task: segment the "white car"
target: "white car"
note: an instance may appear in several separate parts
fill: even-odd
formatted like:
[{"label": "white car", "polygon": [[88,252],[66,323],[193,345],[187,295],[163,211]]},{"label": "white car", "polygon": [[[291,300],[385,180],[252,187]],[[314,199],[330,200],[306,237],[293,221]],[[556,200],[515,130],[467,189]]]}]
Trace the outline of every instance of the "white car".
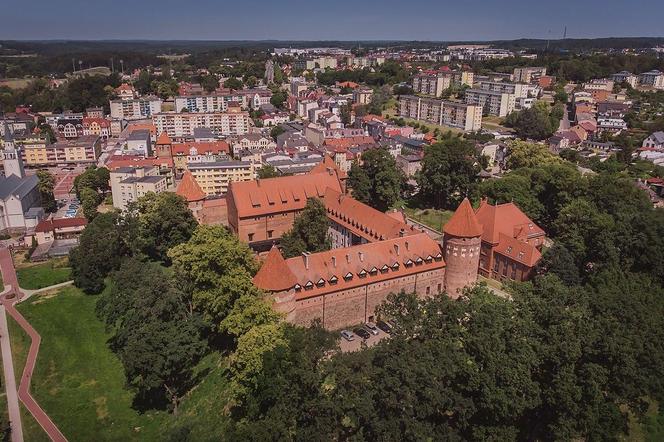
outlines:
[{"label": "white car", "polygon": [[342,337],[348,341],[353,341],[354,339],[354,334],[351,332],[347,330],[342,330],[340,334],[341,334]]},{"label": "white car", "polygon": [[373,335],[378,335],[379,333],[379,331],[375,324],[371,322],[368,322],[364,324],[365,329]]}]

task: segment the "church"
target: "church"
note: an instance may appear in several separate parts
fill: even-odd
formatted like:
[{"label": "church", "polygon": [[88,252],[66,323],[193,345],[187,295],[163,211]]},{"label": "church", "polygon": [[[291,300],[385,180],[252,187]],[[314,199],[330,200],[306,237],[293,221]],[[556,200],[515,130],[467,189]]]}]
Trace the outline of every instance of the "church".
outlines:
[{"label": "church", "polygon": [[38,187],[39,178],[35,175],[26,176],[20,153],[17,151],[13,136],[5,122],[3,145],[3,156],[4,173],[0,178],[0,232],[23,232],[28,229],[35,227],[44,216],[44,211],[41,206],[41,199]]}]

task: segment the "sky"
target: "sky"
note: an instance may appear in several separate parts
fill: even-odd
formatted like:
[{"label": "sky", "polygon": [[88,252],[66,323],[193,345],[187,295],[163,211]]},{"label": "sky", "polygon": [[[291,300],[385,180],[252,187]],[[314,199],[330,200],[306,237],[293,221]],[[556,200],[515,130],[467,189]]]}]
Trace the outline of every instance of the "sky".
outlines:
[{"label": "sky", "polygon": [[643,36],[664,37],[664,0],[560,0],[556,1],[496,0],[276,0],[61,0],[55,1],[33,0],[26,4],[8,1],[0,16],[0,40],[60,39],[97,40],[101,39],[208,40],[428,40],[434,41],[533,38],[561,38],[566,25],[568,38]]}]

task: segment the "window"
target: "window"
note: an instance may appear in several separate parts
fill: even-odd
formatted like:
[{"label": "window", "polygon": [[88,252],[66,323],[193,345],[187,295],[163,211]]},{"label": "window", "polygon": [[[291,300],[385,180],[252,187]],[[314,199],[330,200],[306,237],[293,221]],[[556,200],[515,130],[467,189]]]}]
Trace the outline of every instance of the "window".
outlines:
[{"label": "window", "polygon": [[337,277],[333,275],[329,280],[330,285],[333,285],[337,284],[338,280],[338,278]]},{"label": "window", "polygon": [[249,241],[253,241],[254,235],[254,233],[249,233],[248,235],[248,239]]},{"label": "window", "polygon": [[348,281],[352,280],[353,276],[353,274],[349,272],[350,273],[348,273],[344,276],[344,280]]},{"label": "window", "polygon": [[268,230],[267,233],[268,238],[272,238],[273,236],[273,230]]},{"label": "window", "polygon": [[358,273],[358,274],[360,278],[365,278],[367,274],[367,271],[363,269]]},{"label": "window", "polygon": [[430,288],[428,285],[426,288],[426,295],[429,295],[430,293]]},{"label": "window", "polygon": [[437,289],[438,293],[441,293],[442,291],[442,286],[440,283],[437,285]]},{"label": "window", "polygon": [[308,281],[304,286],[305,290],[309,290],[313,289],[313,285],[315,285],[310,281]]}]

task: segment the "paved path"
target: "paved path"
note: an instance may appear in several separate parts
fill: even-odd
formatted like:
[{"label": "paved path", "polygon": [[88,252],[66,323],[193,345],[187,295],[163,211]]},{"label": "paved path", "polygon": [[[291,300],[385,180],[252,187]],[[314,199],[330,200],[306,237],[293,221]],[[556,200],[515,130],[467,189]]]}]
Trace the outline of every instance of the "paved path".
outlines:
[{"label": "paved path", "polygon": [[[17,389],[10,343],[6,314],[6,310],[4,305],[0,304],[0,344],[2,355],[3,367],[9,419],[11,430],[11,438],[12,442],[23,442],[23,435]],[[14,290],[8,285],[2,296]]]},{"label": "paved path", "polygon": [[[14,304],[26,298],[20,290],[10,251],[3,247],[0,251],[0,269],[2,273],[4,283],[11,286],[11,290],[2,296],[1,301],[4,308],[31,338],[31,342],[18,390],[18,397],[39,424],[53,441],[61,442],[67,440],[57,427],[30,394],[30,381],[35,367],[41,339],[39,334],[15,308]],[[9,337],[8,333],[3,332],[3,336]],[[3,357],[5,349],[3,344]]]}]

